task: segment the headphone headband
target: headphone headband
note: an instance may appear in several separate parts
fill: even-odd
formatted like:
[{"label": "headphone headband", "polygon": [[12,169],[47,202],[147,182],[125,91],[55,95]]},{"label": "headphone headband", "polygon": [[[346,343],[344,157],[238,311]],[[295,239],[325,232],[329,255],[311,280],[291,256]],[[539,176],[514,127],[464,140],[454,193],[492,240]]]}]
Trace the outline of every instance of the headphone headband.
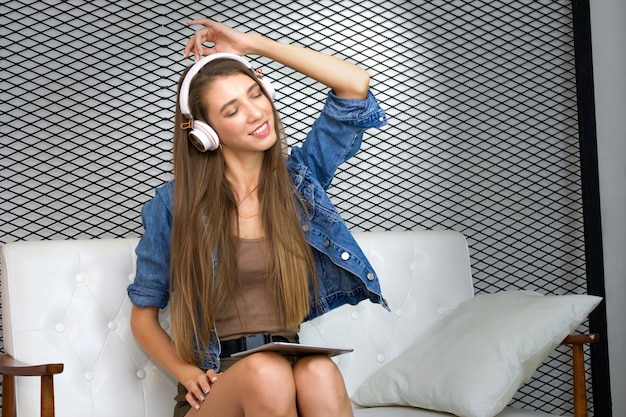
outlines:
[{"label": "headphone headband", "polygon": [[181,85],[179,94],[180,98],[180,109],[183,116],[189,119],[192,118],[189,106],[189,91],[191,82],[193,78],[205,65],[214,60],[222,58],[231,59],[240,62],[252,71],[253,70],[251,64],[241,56],[231,53],[219,52],[221,53],[216,53],[203,57],[195,63],[192,66],[187,73]]}]

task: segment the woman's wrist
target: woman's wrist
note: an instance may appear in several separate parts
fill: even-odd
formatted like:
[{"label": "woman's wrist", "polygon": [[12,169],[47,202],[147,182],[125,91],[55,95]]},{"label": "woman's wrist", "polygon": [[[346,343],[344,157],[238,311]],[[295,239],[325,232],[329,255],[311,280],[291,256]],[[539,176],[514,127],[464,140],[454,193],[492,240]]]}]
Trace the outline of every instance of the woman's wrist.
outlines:
[{"label": "woman's wrist", "polygon": [[246,35],[248,43],[246,47],[246,55],[253,55],[268,56],[268,51],[271,51],[272,45],[278,44],[278,42],[259,34],[255,33],[250,33]]},{"label": "woman's wrist", "polygon": [[245,50],[247,54],[263,56],[287,66],[331,88],[339,97],[360,99],[364,99],[367,95],[369,80],[369,74],[364,70],[353,64],[321,52],[295,45],[276,41],[259,34],[246,34],[247,45]]}]

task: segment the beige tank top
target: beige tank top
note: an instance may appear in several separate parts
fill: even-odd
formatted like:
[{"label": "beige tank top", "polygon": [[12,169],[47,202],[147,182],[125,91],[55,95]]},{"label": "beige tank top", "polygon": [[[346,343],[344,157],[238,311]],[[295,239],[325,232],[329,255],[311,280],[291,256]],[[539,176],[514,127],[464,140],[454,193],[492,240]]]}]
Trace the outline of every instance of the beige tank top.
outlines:
[{"label": "beige tank top", "polygon": [[270,333],[276,335],[292,335],[298,332],[298,326],[287,329],[281,325],[278,313],[273,306],[273,295],[268,287],[268,274],[265,250],[265,238],[241,239],[238,255],[238,268],[237,283],[233,301],[219,312],[216,322],[216,330],[221,340],[227,340],[254,333]]}]

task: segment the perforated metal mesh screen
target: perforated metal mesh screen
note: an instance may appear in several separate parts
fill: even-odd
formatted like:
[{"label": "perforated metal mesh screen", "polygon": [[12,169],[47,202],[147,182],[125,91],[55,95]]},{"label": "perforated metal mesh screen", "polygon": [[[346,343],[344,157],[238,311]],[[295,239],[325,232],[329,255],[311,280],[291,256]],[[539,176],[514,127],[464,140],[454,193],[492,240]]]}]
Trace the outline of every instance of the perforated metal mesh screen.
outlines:
[{"label": "perforated metal mesh screen", "polygon": [[[142,233],[139,212],[156,186],[171,178],[171,137],[176,83],[183,68],[192,61],[182,61],[182,47],[191,30],[184,24],[188,19],[208,16],[238,28],[331,53],[367,68],[372,76],[372,86],[388,115],[389,127],[367,133],[362,151],[341,169],[329,192],[353,230],[429,229],[448,228],[462,231],[469,241],[477,293],[521,288],[556,294],[586,292],[571,2],[567,1],[321,1],[234,1],[212,2],[178,1],[5,1],[0,4],[2,92],[0,167],[0,241],[136,236]],[[324,87],[274,63],[256,57],[255,62],[278,88],[277,103],[292,144],[299,143],[324,103]],[[569,356],[560,348],[516,396],[512,405],[560,414],[572,412]]]}]

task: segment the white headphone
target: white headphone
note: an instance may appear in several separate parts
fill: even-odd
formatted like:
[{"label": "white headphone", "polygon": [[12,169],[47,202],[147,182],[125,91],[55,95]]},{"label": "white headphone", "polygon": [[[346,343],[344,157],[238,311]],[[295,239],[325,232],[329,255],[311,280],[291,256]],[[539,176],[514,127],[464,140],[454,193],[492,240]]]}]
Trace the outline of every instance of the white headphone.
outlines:
[{"label": "white headphone", "polygon": [[[183,128],[189,129],[188,136],[193,145],[201,152],[211,151],[219,148],[219,139],[217,134],[207,123],[197,120],[193,120],[189,105],[189,91],[191,82],[194,77],[205,65],[214,60],[222,58],[231,59],[240,62],[252,71],[254,71],[250,63],[245,59],[238,55],[230,53],[216,53],[203,57],[199,60],[190,68],[182,82],[179,93],[179,102],[182,116],[190,120],[180,126]],[[275,90],[271,83],[263,78],[257,77],[273,101],[275,94]]]}]

